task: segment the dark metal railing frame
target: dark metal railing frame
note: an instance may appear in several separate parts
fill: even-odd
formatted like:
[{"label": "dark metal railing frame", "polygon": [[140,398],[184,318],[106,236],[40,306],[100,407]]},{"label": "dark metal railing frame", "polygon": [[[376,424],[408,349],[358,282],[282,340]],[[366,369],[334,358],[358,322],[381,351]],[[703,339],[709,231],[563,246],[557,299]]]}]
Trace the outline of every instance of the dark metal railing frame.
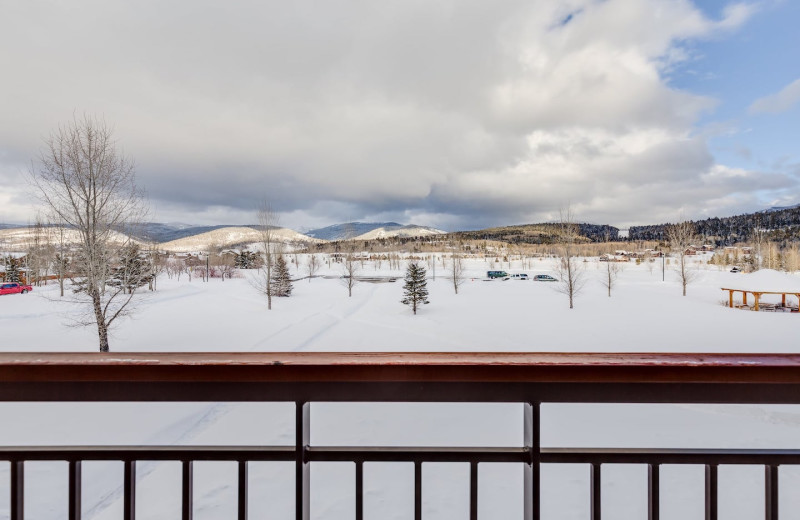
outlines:
[{"label": "dark metal railing frame", "polygon": [[[715,450],[542,448],[540,441],[540,404],[545,403],[800,403],[800,355],[528,354],[479,353],[469,354],[150,354],[96,355],[0,354],[0,401],[232,401],[287,401],[295,403],[296,433],[295,446],[202,446],[0,447],[0,459],[11,462],[11,520],[24,519],[24,461],[59,460],[68,462],[69,496],[69,520],[81,519],[81,462],[110,459],[124,462],[123,488],[124,520],[134,520],[136,508],[136,461],[171,460],[182,464],[182,519],[193,518],[193,463],[197,461],[229,461],[238,463],[238,519],[247,519],[248,461],[295,461],[296,474],[296,511],[298,520],[310,519],[310,471],[312,462],[347,461],[355,463],[355,519],[364,520],[363,465],[367,462],[405,461],[414,464],[415,519],[422,518],[422,464],[429,462],[462,462],[470,465],[470,520],[478,519],[478,464],[491,461],[524,464],[524,519],[540,519],[540,464],[577,463],[590,465],[591,520],[601,519],[602,464],[646,464],[648,475],[648,519],[658,520],[660,508],[660,466],[667,464],[700,464],[705,466],[705,518],[717,520],[719,464],[757,464],[765,467],[765,519],[778,519],[778,469],[781,464],[800,464],[800,450]],[[311,402],[427,402],[522,403],[524,412],[522,447],[344,447],[311,445]]]}]

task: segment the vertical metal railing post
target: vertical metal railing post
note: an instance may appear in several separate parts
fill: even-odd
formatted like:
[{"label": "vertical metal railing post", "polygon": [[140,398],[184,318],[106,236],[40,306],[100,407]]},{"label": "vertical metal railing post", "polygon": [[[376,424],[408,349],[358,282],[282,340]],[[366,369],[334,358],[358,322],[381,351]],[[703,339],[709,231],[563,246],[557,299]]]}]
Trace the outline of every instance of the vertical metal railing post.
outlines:
[{"label": "vertical metal railing post", "polygon": [[296,434],[295,457],[296,497],[296,504],[295,508],[297,520],[310,520],[310,465],[305,459],[306,448],[310,445],[310,427],[311,423],[310,414],[310,403],[301,401],[296,402]]},{"label": "vertical metal railing post", "polygon": [[82,488],[81,490],[82,480],[81,461],[71,460],[68,464],[68,520],[81,520],[81,500]]},{"label": "vertical metal railing post", "polygon": [[779,515],[778,508],[778,504],[779,494],[778,496],[779,484],[778,474],[779,466],[777,465],[767,465],[765,468],[765,520],[778,520]]},{"label": "vertical metal railing post", "polygon": [[660,516],[660,464],[656,463],[648,465],[648,520],[659,520]]},{"label": "vertical metal railing post", "polygon": [[124,463],[123,488],[123,520],[135,520],[136,484],[136,460],[126,460]]},{"label": "vertical metal railing post", "polygon": [[529,459],[524,468],[524,520],[540,520],[541,511],[540,500],[541,495],[540,488],[540,454],[541,450],[540,439],[540,403],[523,403],[523,437],[524,447],[529,451]]},{"label": "vertical metal railing post", "polygon": [[10,494],[10,520],[23,520],[24,516],[24,461],[20,460],[10,461]]},{"label": "vertical metal railing post", "polygon": [[479,465],[477,461],[472,461],[470,464],[470,520],[478,520],[478,501]]},{"label": "vertical metal railing post", "polygon": [[705,520],[717,520],[718,516],[718,466],[715,464],[707,464],[705,467]]},{"label": "vertical metal railing post", "polygon": [[414,520],[422,520],[422,461],[414,461]]},{"label": "vertical metal railing post", "polygon": [[247,520],[248,512],[248,461],[238,461],[238,497],[237,520]]},{"label": "vertical metal railing post", "polygon": [[182,463],[182,520],[192,520],[193,516],[193,461],[185,460]]},{"label": "vertical metal railing post", "polygon": [[598,463],[592,463],[590,466],[590,514],[592,520],[601,520],[602,514],[602,465]]},{"label": "vertical metal railing post", "polygon": [[363,461],[355,461],[355,516],[356,520],[364,520],[363,488]]}]

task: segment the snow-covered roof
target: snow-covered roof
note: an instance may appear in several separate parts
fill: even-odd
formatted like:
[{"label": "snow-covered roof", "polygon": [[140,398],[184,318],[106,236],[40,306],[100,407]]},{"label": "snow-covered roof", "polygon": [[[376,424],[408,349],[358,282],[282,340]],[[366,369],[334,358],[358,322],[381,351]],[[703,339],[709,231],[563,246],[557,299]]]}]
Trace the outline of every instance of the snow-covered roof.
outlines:
[{"label": "snow-covered roof", "polygon": [[745,274],[731,274],[723,284],[723,289],[728,289],[741,291],[754,292],[793,293],[800,294],[800,277],[770,269],[762,269],[756,272]]}]

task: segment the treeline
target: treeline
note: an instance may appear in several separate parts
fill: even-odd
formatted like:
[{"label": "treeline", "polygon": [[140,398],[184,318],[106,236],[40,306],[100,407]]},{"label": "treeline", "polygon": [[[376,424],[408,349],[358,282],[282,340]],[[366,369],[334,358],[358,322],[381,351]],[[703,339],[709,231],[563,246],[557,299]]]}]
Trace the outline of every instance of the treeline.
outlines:
[{"label": "treeline", "polygon": [[[473,231],[466,231],[449,233],[445,236],[451,239],[476,241],[481,240],[486,240],[516,244],[531,244],[544,245],[562,242],[562,226],[557,223],[538,224],[502,227]],[[619,237],[619,229],[613,226],[582,223],[578,224],[580,236],[587,242],[600,242],[617,241]]]},{"label": "treeline", "polygon": [[[718,246],[727,245],[750,240],[755,230],[766,231],[766,239],[783,244],[789,242],[800,241],[800,207],[779,210],[746,214],[720,218],[716,217],[703,220],[693,221],[697,234],[707,243],[712,243]],[[670,224],[658,224],[660,225],[632,226],[629,230],[629,240],[635,241],[642,240],[660,241],[664,240],[666,227]]]}]

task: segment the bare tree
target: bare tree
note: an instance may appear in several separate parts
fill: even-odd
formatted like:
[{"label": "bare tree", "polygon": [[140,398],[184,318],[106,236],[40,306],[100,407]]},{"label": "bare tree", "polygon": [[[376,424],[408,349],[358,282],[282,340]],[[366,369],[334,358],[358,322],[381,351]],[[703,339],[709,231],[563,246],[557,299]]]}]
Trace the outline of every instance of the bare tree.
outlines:
[{"label": "bare tree", "polygon": [[451,257],[450,269],[451,273],[450,280],[452,281],[455,293],[458,294],[459,287],[465,282],[463,259],[459,252],[454,252]]},{"label": "bare tree", "polygon": [[666,235],[672,250],[677,257],[677,262],[676,269],[682,286],[683,296],[686,296],[686,291],[687,287],[696,277],[697,272],[689,267],[687,255],[690,246],[696,241],[697,237],[694,224],[688,221],[682,221],[682,222],[668,226],[666,230]]},{"label": "bare tree", "polygon": [[353,288],[357,283],[356,275],[359,273],[359,264],[355,257],[354,253],[349,252],[345,255],[344,262],[344,271],[343,282],[348,290],[348,296],[352,298],[352,292]]},{"label": "bare tree", "polygon": [[574,221],[574,217],[570,205],[560,210],[560,216],[558,226],[559,236],[557,269],[559,276],[559,283],[558,290],[568,296],[570,309],[574,309],[574,298],[578,294],[585,284],[583,266],[578,260],[576,243],[580,235],[579,227]]},{"label": "bare tree", "polygon": [[59,222],[55,227],[51,227],[52,235],[52,240],[54,244],[53,265],[59,283],[60,297],[64,297],[64,287],[70,260],[68,256],[69,248],[67,243],[66,230],[63,222]]},{"label": "bare tree", "polygon": [[797,243],[792,243],[788,249],[785,254],[785,268],[787,272],[792,273],[796,272],[800,267],[800,252]]},{"label": "bare tree", "polygon": [[267,296],[268,311],[272,309],[272,270],[274,266],[274,260],[276,240],[275,231],[279,219],[277,214],[273,209],[270,203],[265,198],[261,203],[257,212],[258,228],[260,243],[263,250],[264,258],[264,262],[261,269],[262,273],[261,279],[257,282],[256,287]]},{"label": "bare tree", "polygon": [[42,286],[42,279],[47,279],[53,251],[49,239],[49,230],[43,222],[41,216],[37,214],[34,224],[28,226],[26,254],[26,262],[28,283],[38,286]]},{"label": "bare tree", "polygon": [[750,254],[750,259],[753,272],[758,270],[762,267],[763,254],[762,250],[768,239],[768,230],[762,226],[760,217],[756,215],[756,221],[751,231],[751,239],[754,251]]},{"label": "bare tree", "polygon": [[320,268],[320,262],[316,254],[310,254],[307,261],[306,265],[306,269],[308,273],[309,283],[319,270]]},{"label": "bare tree", "polygon": [[79,237],[74,262],[76,274],[80,279],[77,295],[84,296],[92,311],[77,321],[83,325],[97,324],[100,351],[109,351],[108,330],[116,320],[127,313],[135,291],[126,292],[118,287],[106,289],[110,264],[118,258],[125,241],[114,235],[119,231],[128,231],[135,222],[139,222],[145,214],[145,205],[141,191],[136,187],[133,161],[117,150],[112,130],[103,120],[85,115],[59,127],[46,141],[46,145],[30,172],[30,181],[50,214],[52,221],[62,222],[75,231]]},{"label": "bare tree", "polygon": [[610,259],[606,263],[606,271],[602,277],[601,280],[602,285],[607,288],[608,297],[611,297],[611,293],[613,288],[616,284],[619,273],[621,269],[619,263]]}]

